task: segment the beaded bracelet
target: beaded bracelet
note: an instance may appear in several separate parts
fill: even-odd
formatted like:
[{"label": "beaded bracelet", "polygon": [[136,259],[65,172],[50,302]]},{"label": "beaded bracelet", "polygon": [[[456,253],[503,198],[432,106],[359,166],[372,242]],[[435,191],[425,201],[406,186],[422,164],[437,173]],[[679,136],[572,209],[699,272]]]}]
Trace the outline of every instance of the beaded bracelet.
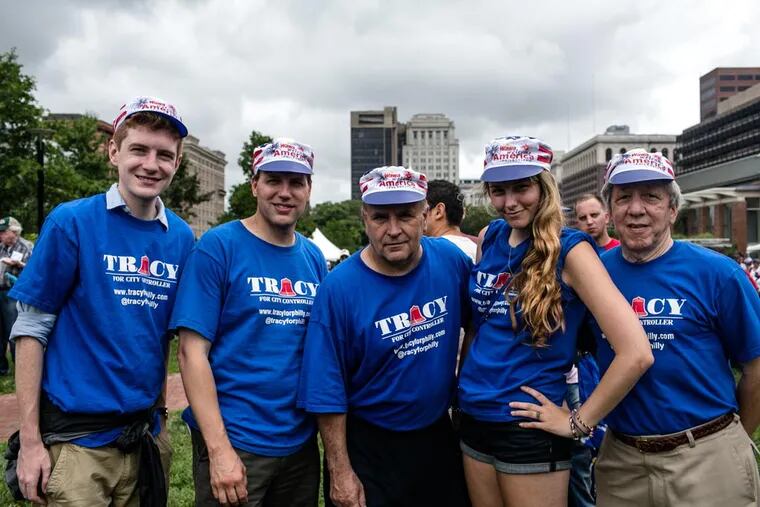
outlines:
[{"label": "beaded bracelet", "polygon": [[[573,434],[573,438],[578,439],[585,437],[589,438],[593,437],[595,428],[590,427],[581,421],[578,415],[578,409],[573,409],[570,414],[571,432]],[[576,431],[578,434],[577,438],[576,437]]]},{"label": "beaded bracelet", "polygon": [[577,427],[574,419],[572,413],[571,414],[569,418],[569,422],[570,430],[572,435],[572,439],[576,441],[580,441],[583,436],[583,435]]},{"label": "beaded bracelet", "polygon": [[574,412],[574,417],[578,425],[581,430],[585,430],[584,433],[588,434],[592,433],[594,428],[590,426],[589,426],[582,421],[579,415],[579,409],[576,409],[572,412]]}]

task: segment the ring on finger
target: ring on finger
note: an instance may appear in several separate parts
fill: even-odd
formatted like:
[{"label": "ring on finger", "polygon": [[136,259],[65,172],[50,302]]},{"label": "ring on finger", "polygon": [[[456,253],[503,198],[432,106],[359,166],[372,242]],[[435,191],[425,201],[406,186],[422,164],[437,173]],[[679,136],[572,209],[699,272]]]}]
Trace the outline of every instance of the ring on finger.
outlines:
[{"label": "ring on finger", "polygon": [[541,420],[541,413],[538,411],[535,412],[535,417],[537,420]]}]

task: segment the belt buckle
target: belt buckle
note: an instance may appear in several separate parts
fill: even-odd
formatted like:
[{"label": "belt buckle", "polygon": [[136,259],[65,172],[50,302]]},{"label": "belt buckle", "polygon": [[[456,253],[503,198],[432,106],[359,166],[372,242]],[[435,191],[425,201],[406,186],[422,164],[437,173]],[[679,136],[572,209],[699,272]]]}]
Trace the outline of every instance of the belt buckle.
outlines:
[{"label": "belt buckle", "polygon": [[640,453],[644,453],[646,451],[641,447],[643,446],[645,447],[648,442],[647,438],[641,437],[637,437],[635,440],[635,446]]}]

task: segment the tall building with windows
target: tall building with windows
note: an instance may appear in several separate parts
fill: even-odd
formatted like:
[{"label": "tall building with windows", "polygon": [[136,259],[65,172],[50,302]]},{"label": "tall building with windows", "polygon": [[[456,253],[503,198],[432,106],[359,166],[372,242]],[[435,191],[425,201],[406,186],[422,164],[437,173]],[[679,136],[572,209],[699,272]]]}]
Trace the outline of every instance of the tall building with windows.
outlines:
[{"label": "tall building with windows", "polygon": [[437,113],[433,114],[415,114],[406,125],[406,143],[403,147],[403,165],[424,173],[430,180],[441,179],[457,184],[459,183],[459,142],[455,135],[455,127],[453,122],[443,114]]},{"label": "tall building with windows", "polygon": [[666,157],[671,158],[675,147],[676,135],[646,134],[631,134],[628,126],[622,125],[609,126],[605,133],[594,137],[567,152],[561,159],[561,181],[559,185],[562,198],[563,205],[571,207],[580,196],[587,193],[599,193],[602,187],[605,167],[614,154],[622,153],[635,148],[642,148],[652,152],[659,151]]},{"label": "tall building with windows", "polygon": [[225,171],[226,163],[225,154],[220,151],[201,146],[198,138],[189,135],[185,138],[183,150],[183,157],[187,162],[189,173],[197,175],[200,184],[199,193],[211,193],[210,199],[193,207],[192,212],[196,215],[188,221],[197,239],[210,228],[224,212],[225,200]]},{"label": "tall building with windows", "polygon": [[719,103],[738,93],[742,92],[754,85],[760,83],[760,67],[719,67],[700,77],[700,122],[715,116],[719,113],[718,108]]},{"label": "tall building with windows", "polygon": [[397,110],[394,105],[381,110],[359,111],[351,111],[351,199],[361,199],[358,182],[362,175],[374,168],[384,166],[399,165],[402,159],[401,154],[403,145],[399,138],[403,136],[404,129],[399,124],[397,118]]},{"label": "tall building with windows", "polygon": [[678,138],[675,160],[676,178],[684,195],[686,204],[678,223],[679,231],[688,235],[711,233],[714,237],[727,239],[740,253],[755,249],[760,250],[760,85],[756,85],[721,103],[731,107],[719,107],[718,114],[684,130]]}]

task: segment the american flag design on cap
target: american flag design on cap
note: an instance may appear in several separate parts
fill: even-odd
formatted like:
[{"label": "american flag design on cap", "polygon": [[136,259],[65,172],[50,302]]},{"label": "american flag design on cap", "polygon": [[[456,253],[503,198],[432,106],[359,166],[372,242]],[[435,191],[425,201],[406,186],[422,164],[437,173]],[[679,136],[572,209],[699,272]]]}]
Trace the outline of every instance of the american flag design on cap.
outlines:
[{"label": "american flag design on cap", "polygon": [[188,130],[178,113],[175,106],[159,98],[147,96],[139,96],[134,98],[122,105],[113,123],[114,132],[128,118],[132,115],[141,112],[148,112],[157,114],[162,116],[169,120],[176,128],[180,136],[184,138],[188,134]]},{"label": "american flag design on cap", "polygon": [[281,172],[292,172],[313,175],[314,153],[310,146],[288,138],[278,138],[269,143],[259,146],[254,149],[252,160],[252,168],[254,176],[258,171]]},{"label": "american flag design on cap", "polygon": [[655,180],[674,180],[675,176],[671,162],[659,152],[648,152],[642,148],[635,148],[623,154],[615,155],[608,163],[604,180],[611,184],[621,184]]},{"label": "american flag design on cap", "polygon": [[550,146],[536,138],[527,136],[508,136],[495,139],[485,146],[484,170],[481,180],[490,182],[518,180],[534,176],[545,170],[549,172],[553,156]]},{"label": "american flag design on cap", "polygon": [[362,176],[359,183],[362,194],[362,201],[368,204],[377,205],[406,204],[425,200],[427,193],[427,177],[422,173],[399,166],[385,166],[374,169]]}]

